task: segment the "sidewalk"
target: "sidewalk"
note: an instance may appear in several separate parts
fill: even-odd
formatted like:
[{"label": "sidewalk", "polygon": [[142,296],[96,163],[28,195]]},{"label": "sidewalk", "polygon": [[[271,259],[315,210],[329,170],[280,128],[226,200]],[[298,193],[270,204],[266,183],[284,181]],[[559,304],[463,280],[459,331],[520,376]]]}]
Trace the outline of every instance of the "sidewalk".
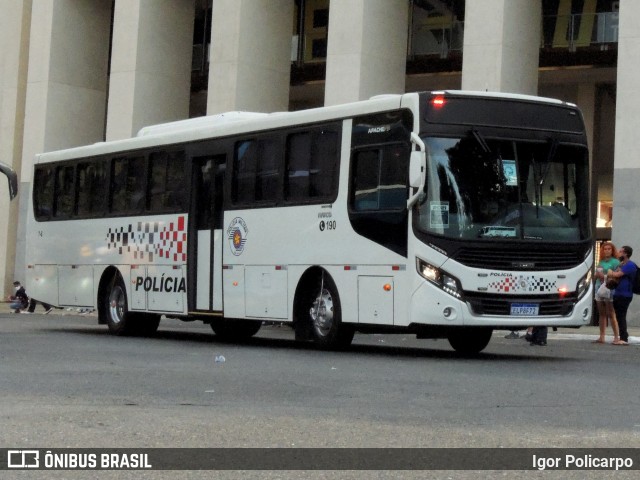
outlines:
[{"label": "sidewalk", "polygon": [[[577,340],[593,342],[599,338],[599,326],[585,326],[578,329],[566,328],[560,328],[556,331],[549,327],[548,340]],[[628,326],[629,339],[628,342],[631,345],[640,345],[640,327],[634,326]],[[610,344],[613,340],[612,330],[609,326],[606,332],[605,343]],[[494,330],[494,336],[504,336],[509,334],[510,330]],[[523,330],[519,332],[523,336],[526,331]]]},{"label": "sidewalk", "polygon": [[[97,315],[97,312],[91,309],[85,308],[58,308],[54,307],[52,311],[47,315],[83,315],[92,314]],[[26,310],[22,311],[21,314],[37,315],[45,315],[45,310],[41,303],[38,303],[33,313],[26,312]],[[0,302],[0,314],[9,314],[13,313],[13,309],[9,308],[10,302],[2,301],[4,302]]]},{"label": "sidewalk", "polygon": [[[569,328],[560,328],[556,331],[549,327],[548,340],[573,340],[594,342],[599,336],[599,326],[585,326],[577,329]],[[48,315],[52,316],[69,315],[90,315],[97,316],[97,312],[79,308],[54,308]],[[630,334],[628,343],[631,345],[640,345],[640,327],[636,326],[631,326],[627,328]],[[9,302],[0,302],[0,314],[9,314],[13,311],[9,308]],[[510,330],[496,329],[493,334],[496,337],[504,338],[505,335],[509,334]],[[38,303],[34,313],[29,315],[44,315],[44,308]],[[613,340],[612,332],[610,328],[607,329],[605,342],[610,344]],[[523,336],[526,331],[523,330],[518,333]]]}]

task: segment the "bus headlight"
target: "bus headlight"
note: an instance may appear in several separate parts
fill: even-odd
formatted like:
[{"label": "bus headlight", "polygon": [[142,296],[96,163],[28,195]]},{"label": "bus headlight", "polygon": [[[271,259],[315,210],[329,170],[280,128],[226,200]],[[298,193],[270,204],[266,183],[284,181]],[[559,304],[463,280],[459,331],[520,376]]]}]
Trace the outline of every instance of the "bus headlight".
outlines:
[{"label": "bus headlight", "polygon": [[592,273],[591,268],[584,277],[582,277],[578,283],[576,289],[578,299],[580,299],[587,291],[591,283],[592,279]]},{"label": "bus headlight", "polygon": [[424,278],[440,288],[447,293],[459,299],[462,299],[462,289],[459,282],[455,277],[440,269],[418,258],[416,260],[418,273]]}]

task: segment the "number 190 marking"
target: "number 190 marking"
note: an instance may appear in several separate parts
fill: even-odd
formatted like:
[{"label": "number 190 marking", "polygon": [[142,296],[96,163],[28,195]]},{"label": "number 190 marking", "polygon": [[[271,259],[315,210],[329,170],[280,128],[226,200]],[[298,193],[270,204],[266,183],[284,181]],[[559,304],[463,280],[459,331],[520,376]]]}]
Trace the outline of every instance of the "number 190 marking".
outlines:
[{"label": "number 190 marking", "polygon": [[334,219],[329,221],[322,221],[319,223],[319,227],[320,231],[331,230],[336,230],[337,228],[337,223]]}]

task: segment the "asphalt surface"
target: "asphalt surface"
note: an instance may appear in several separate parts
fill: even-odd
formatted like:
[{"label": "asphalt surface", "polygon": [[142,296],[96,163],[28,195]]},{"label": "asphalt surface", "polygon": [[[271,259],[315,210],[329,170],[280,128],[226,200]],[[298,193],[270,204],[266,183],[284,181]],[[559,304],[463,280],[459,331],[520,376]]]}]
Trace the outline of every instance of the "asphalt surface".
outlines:
[{"label": "asphalt surface", "polygon": [[[575,329],[565,328],[561,328],[556,331],[549,329],[549,341],[558,340],[593,341],[597,340],[599,336],[599,326],[585,326]],[[55,308],[47,315],[56,316],[72,316],[81,315],[91,317],[97,317],[96,312],[88,309],[66,308]],[[627,328],[630,336],[628,344],[632,345],[640,345],[640,326],[631,325]],[[494,333],[494,338],[503,337],[509,334],[510,330],[496,330]],[[605,344],[610,344],[613,340],[612,330],[608,326]],[[11,313],[7,303],[0,303],[0,314],[7,313]],[[36,315],[43,315],[45,311],[42,305],[38,304],[34,313]],[[518,334],[522,337],[526,333],[519,330]]]},{"label": "asphalt surface", "polygon": [[[219,342],[206,325],[163,320],[156,338],[123,338],[110,336],[94,315],[56,309],[52,314],[21,315],[0,312],[0,448],[54,448],[259,447],[342,447],[451,447],[455,448],[640,447],[640,397],[637,386],[640,355],[639,329],[631,327],[631,346],[594,345],[598,327],[549,331],[548,347],[530,347],[523,339],[506,339],[507,331],[497,331],[485,352],[476,358],[457,357],[446,341],[417,340],[409,335],[356,335],[352,348],[345,352],[324,352],[294,342],[291,329],[276,325],[263,327],[256,337],[243,345]],[[32,472],[0,472],[0,478],[452,478],[591,478],[636,478],[629,472],[571,472],[499,471],[492,472],[370,471],[208,471],[100,472]]]}]

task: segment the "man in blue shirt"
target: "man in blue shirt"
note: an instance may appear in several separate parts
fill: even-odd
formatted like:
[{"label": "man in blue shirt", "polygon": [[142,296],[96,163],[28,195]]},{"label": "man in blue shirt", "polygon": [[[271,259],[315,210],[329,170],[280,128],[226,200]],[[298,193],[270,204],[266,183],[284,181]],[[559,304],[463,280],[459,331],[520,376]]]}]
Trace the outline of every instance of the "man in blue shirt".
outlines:
[{"label": "man in blue shirt", "polygon": [[633,252],[632,248],[628,246],[623,246],[619,251],[619,259],[621,263],[615,272],[610,272],[610,277],[618,278],[619,284],[613,291],[613,305],[618,323],[620,334],[621,344],[628,345],[628,339],[627,322],[626,318],[628,308],[633,298],[632,285],[638,270],[637,266],[630,258]]}]

